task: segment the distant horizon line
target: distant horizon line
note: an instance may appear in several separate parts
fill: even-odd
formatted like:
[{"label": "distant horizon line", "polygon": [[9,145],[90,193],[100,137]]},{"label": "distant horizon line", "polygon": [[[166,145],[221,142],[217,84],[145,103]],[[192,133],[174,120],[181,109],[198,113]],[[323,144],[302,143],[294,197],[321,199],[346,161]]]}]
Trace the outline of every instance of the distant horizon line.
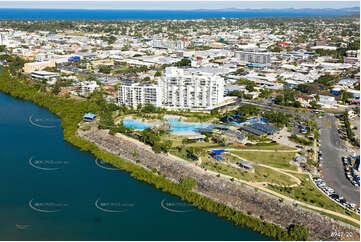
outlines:
[{"label": "distant horizon line", "polygon": [[170,8],[168,9],[152,9],[130,8],[63,8],[41,7],[1,7],[0,5],[0,9],[36,9],[57,10],[132,10],[153,11],[177,11],[181,10],[192,11],[207,10],[211,11],[230,10],[283,10],[287,10],[291,9],[296,10],[325,10],[323,9],[331,10],[350,9],[354,9],[356,8],[360,10],[360,6],[348,7],[341,7],[337,8],[337,7],[314,8],[310,7],[311,8],[303,7],[281,8],[277,7],[251,8],[220,8],[214,9],[210,8],[184,9],[179,9],[181,8],[175,9]]}]

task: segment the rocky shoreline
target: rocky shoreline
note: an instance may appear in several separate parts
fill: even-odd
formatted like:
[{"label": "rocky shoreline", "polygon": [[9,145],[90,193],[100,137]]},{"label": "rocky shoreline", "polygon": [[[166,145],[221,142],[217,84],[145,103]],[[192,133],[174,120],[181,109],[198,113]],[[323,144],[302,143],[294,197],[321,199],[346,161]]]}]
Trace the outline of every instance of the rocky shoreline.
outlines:
[{"label": "rocky shoreline", "polygon": [[121,134],[112,135],[108,134],[108,130],[99,130],[92,124],[90,129],[86,131],[79,129],[77,133],[80,137],[94,143],[100,148],[108,152],[118,156],[127,161],[134,163],[150,170],[155,169],[170,180],[179,182],[182,177],[191,177],[197,180],[198,183],[194,191],[204,196],[225,204],[246,214],[252,215],[257,218],[262,218],[266,221],[279,225],[285,228],[292,224],[299,224],[307,226],[310,240],[360,240],[360,234],[358,229],[345,223],[337,221],[313,211],[297,206],[285,201],[280,203],[279,198],[236,181],[231,181],[225,177],[219,177],[177,157],[164,154],[155,154],[150,147],[138,141]]}]

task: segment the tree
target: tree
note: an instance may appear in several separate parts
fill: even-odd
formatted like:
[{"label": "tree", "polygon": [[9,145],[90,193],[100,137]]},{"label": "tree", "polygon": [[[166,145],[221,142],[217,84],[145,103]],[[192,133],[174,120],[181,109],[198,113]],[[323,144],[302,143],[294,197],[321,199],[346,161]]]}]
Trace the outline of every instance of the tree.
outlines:
[{"label": "tree", "polygon": [[137,110],[140,112],[142,109],[142,104],[140,102],[137,106]]},{"label": "tree", "polygon": [[281,52],[283,49],[281,47],[277,46],[271,46],[267,48],[269,51],[274,52]]},{"label": "tree", "polygon": [[160,144],[159,143],[155,143],[152,147],[153,151],[156,153],[161,153],[162,149]]},{"label": "tree", "polygon": [[321,105],[320,105],[314,100],[310,101],[309,105],[310,104],[312,109],[317,109],[321,107]]},{"label": "tree", "polygon": [[0,45],[0,52],[6,52],[6,46],[4,45]]},{"label": "tree", "polygon": [[158,110],[157,109],[154,105],[150,104],[145,104],[142,109],[142,112],[147,113],[154,113]]},{"label": "tree", "polygon": [[180,185],[186,190],[191,190],[193,187],[197,185],[197,180],[193,178],[189,177],[182,177],[180,181]]},{"label": "tree", "polygon": [[334,78],[333,76],[327,75],[323,75],[321,76],[316,80],[314,81],[317,83],[319,83],[327,87],[329,87],[333,84]]},{"label": "tree", "polygon": [[320,97],[318,93],[315,97],[315,100],[318,101],[320,100]]},{"label": "tree", "polygon": [[160,77],[161,76],[161,72],[157,71],[154,76],[156,77]]},{"label": "tree", "polygon": [[244,73],[246,71],[242,68],[238,68],[240,69],[237,69],[236,73],[240,75]]},{"label": "tree", "polygon": [[288,231],[289,234],[294,240],[303,241],[307,240],[308,236],[308,232],[307,227],[301,225],[295,224],[293,224],[289,226]]},{"label": "tree", "polygon": [[178,67],[185,66],[190,66],[191,64],[191,60],[189,59],[183,58],[183,59],[175,63],[175,66],[180,66]]},{"label": "tree", "polygon": [[98,67],[98,71],[105,74],[109,74],[111,71],[111,67],[108,65],[101,65]]},{"label": "tree", "polygon": [[250,92],[256,91],[255,90],[255,88],[254,88],[256,84],[254,83],[250,84],[247,84],[246,86],[246,90]]},{"label": "tree", "polygon": [[234,112],[237,114],[238,114],[243,117],[246,117],[250,115],[257,115],[259,112],[259,110],[257,106],[250,104],[245,104],[241,106]]},{"label": "tree", "polygon": [[58,82],[56,82],[56,83],[53,89],[52,88],[52,92],[54,95],[58,95],[59,94],[61,90],[60,86]]},{"label": "tree", "polygon": [[148,76],[142,79],[144,80],[141,81],[145,82],[149,82],[151,80],[149,76]]},{"label": "tree", "polygon": [[172,146],[173,142],[170,140],[166,140],[162,142],[161,145],[161,150],[166,153],[168,153]]},{"label": "tree", "polygon": [[264,98],[265,98],[271,95],[272,91],[267,89],[262,89],[260,94],[259,97]]},{"label": "tree", "polygon": [[344,90],[342,90],[340,96],[340,100],[344,102],[348,100],[346,99],[352,98],[352,94]]},{"label": "tree", "polygon": [[301,103],[299,101],[295,101],[293,104],[294,107],[298,108],[302,107]]},{"label": "tree", "polygon": [[280,105],[284,103],[284,99],[282,95],[277,95],[275,99],[275,103]]}]

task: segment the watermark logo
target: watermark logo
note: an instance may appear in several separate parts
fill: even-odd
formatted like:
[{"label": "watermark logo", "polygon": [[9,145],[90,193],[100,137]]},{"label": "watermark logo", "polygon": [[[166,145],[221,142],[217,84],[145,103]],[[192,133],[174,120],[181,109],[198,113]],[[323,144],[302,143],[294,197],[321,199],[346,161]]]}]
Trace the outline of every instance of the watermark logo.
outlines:
[{"label": "watermark logo", "polygon": [[61,169],[62,166],[69,164],[69,162],[67,161],[63,161],[45,160],[34,160],[33,157],[29,157],[31,158],[27,162],[33,167],[40,170],[51,171],[53,171]]},{"label": "watermark logo", "polygon": [[135,204],[116,201],[100,201],[100,198],[98,198],[94,203],[96,208],[104,212],[111,213],[124,213],[129,211],[129,209],[135,206]]},{"label": "watermark logo", "polygon": [[98,159],[97,157],[95,160],[95,164],[99,167],[106,170],[112,170],[119,171],[119,169],[114,167],[112,167],[107,163],[103,161]]},{"label": "watermark logo", "polygon": [[22,225],[16,224],[16,228],[20,230],[24,230],[30,227],[32,225]]},{"label": "watermark logo", "polygon": [[33,113],[30,117],[29,115],[29,123],[34,126],[41,128],[57,128],[57,126],[55,125],[46,125],[42,123],[53,123],[62,121],[58,119],[44,118],[36,118],[38,119],[33,118]]},{"label": "watermark logo", "polygon": [[165,199],[163,199],[160,204],[162,208],[170,212],[177,213],[186,213],[194,211],[194,207],[190,204],[185,202],[173,201],[168,201]]},{"label": "watermark logo", "polygon": [[68,203],[56,202],[49,201],[39,202],[33,200],[35,199],[31,199],[28,204],[29,204],[29,207],[35,211],[43,213],[55,213],[60,211],[66,207],[70,206],[69,205]]}]

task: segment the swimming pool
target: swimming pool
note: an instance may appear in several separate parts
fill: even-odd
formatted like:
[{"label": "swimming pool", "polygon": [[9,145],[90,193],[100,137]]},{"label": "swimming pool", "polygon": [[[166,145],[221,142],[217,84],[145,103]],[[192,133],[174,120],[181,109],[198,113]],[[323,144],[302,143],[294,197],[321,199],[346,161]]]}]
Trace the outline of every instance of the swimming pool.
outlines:
[{"label": "swimming pool", "polygon": [[156,124],[154,123],[144,123],[142,120],[138,119],[127,118],[123,120],[123,126],[134,129],[139,130],[144,130],[144,129],[156,126]]},{"label": "swimming pool", "polygon": [[[188,134],[197,133],[197,129],[202,128],[210,128],[212,124],[210,123],[187,123],[179,121],[179,117],[177,116],[166,116],[165,119],[166,119],[165,123],[168,130],[173,133],[178,134]],[[141,120],[139,119],[135,120],[131,118],[127,118],[123,120],[123,126],[128,127],[139,130],[143,130],[150,127],[154,127],[157,126],[157,123],[145,123]]]},{"label": "swimming pool", "polygon": [[165,117],[165,119],[167,119],[168,130],[174,133],[179,133],[177,134],[186,133],[197,133],[197,129],[202,128],[208,128],[212,125],[209,123],[187,123],[179,121],[179,117],[172,116],[170,117]]}]

